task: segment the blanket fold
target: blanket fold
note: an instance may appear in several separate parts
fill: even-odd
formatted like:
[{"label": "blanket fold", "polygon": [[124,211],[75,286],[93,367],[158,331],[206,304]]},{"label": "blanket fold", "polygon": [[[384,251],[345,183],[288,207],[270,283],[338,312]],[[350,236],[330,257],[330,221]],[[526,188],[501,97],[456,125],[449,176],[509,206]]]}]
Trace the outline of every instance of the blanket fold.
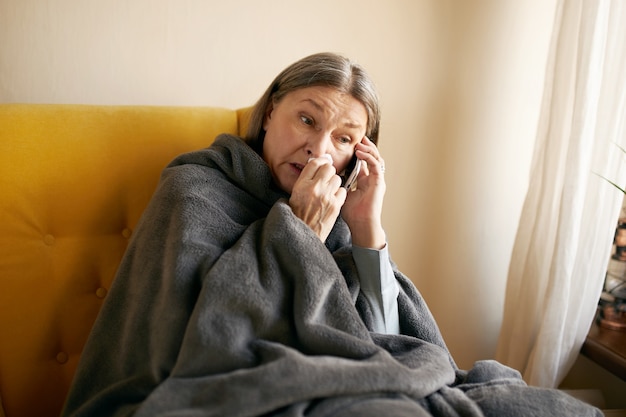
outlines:
[{"label": "blanket fold", "polygon": [[[349,230],[339,218],[325,245],[290,209],[286,195],[273,187],[270,173],[262,159],[237,137],[223,135],[210,148],[180,156],[165,169],[157,191],[142,218],[83,353],[64,414],[80,416],[261,416],[265,415],[294,416],[392,415],[397,416],[482,416],[495,405],[484,394],[496,386],[501,397],[525,387],[517,373],[493,361],[483,362],[468,372],[457,369],[428,308],[412,282],[393,265],[400,287],[399,306],[402,335],[383,335],[370,332],[371,312],[359,291],[358,273],[351,256]],[[566,402],[588,417],[596,415],[594,410],[568,398]],[[545,395],[541,389],[515,403],[523,407],[532,403],[535,396]],[[553,409],[536,416],[555,415]]]}]

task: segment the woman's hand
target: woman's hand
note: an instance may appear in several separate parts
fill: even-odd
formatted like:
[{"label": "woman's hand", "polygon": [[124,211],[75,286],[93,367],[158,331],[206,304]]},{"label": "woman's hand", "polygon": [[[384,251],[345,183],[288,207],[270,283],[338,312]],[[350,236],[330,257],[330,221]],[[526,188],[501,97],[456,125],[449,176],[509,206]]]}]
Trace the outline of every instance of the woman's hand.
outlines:
[{"label": "woman's hand", "polygon": [[321,241],[325,242],[333,227],[345,201],[347,192],[341,185],[341,180],[332,164],[331,160],[322,157],[313,159],[305,166],[294,186],[289,200],[289,204],[295,215],[305,222],[319,237]]},{"label": "woman's hand", "polygon": [[375,144],[366,137],[356,146],[356,156],[363,161],[361,171],[358,177],[356,190],[349,191],[344,205],[341,211],[342,216],[351,230],[353,244],[362,247],[376,249],[382,249],[386,243],[386,237],[382,225],[382,212],[383,202],[386,186],[384,179],[384,162]]}]

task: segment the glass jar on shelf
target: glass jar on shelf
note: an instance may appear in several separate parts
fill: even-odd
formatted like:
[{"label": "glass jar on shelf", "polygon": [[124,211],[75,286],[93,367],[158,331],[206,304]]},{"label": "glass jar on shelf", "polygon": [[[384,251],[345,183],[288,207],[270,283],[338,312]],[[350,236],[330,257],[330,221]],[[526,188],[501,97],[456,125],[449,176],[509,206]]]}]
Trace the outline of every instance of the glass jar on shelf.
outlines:
[{"label": "glass jar on shelf", "polygon": [[609,261],[605,277],[605,282],[604,287],[599,304],[599,323],[601,326],[615,330],[626,331],[626,218],[621,218],[618,222],[615,232],[613,251]]}]

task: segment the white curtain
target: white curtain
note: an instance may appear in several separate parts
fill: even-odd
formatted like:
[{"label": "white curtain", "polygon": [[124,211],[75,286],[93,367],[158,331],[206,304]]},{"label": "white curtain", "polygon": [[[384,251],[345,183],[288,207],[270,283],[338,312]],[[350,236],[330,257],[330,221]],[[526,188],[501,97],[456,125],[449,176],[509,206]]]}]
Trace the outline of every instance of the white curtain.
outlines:
[{"label": "white curtain", "polygon": [[604,176],[620,184],[626,184],[626,161],[620,147],[626,148],[626,0],[559,0],[546,75],[545,88],[528,189],[512,254],[507,284],[503,321],[495,359],[521,371],[527,384],[556,388],[573,365],[594,317],[612,247],[612,240],[623,197],[621,193],[599,176]]}]

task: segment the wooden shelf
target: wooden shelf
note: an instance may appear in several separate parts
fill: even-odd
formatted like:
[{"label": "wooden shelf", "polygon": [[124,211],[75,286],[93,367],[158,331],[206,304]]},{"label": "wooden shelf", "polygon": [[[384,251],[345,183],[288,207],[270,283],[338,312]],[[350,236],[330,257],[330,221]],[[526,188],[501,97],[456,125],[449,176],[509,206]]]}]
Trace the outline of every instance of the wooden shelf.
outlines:
[{"label": "wooden shelf", "polygon": [[626,332],[622,331],[609,329],[601,326],[595,320],[582,347],[581,353],[607,370],[622,379],[626,381]]}]

